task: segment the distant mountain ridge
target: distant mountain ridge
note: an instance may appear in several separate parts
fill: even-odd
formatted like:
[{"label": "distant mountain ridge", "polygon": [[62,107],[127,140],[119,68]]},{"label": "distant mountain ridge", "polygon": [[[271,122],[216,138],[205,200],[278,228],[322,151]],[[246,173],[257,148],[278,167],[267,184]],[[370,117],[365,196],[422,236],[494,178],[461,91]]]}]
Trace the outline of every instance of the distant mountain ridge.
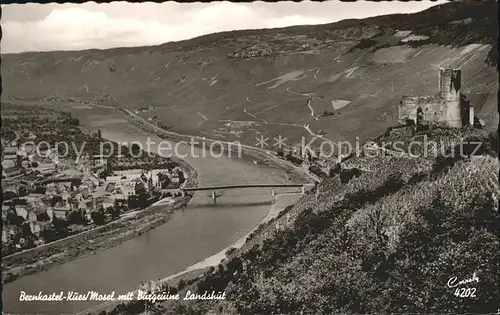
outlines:
[{"label": "distant mountain ridge", "polygon": [[253,143],[257,131],[272,136],[283,134],[294,141],[320,134],[330,140],[352,139],[356,136],[363,138],[376,136],[389,126],[397,124],[397,106],[402,94],[430,94],[436,92],[437,67],[458,67],[462,69],[463,91],[474,102],[479,117],[490,126],[497,125],[496,96],[498,85],[496,43],[497,35],[497,0],[453,2],[436,6],[418,13],[389,15],[357,20],[352,19],[323,25],[289,27],[276,29],[233,31],[206,35],[185,41],[165,43],[157,46],[61,52],[34,52],[2,55],[2,70],[4,89],[3,102],[36,102],[49,101],[68,102],[69,107],[76,103],[87,102],[133,109],[152,108],[139,114],[145,118],[158,117],[159,122],[175,131],[249,143]]}]

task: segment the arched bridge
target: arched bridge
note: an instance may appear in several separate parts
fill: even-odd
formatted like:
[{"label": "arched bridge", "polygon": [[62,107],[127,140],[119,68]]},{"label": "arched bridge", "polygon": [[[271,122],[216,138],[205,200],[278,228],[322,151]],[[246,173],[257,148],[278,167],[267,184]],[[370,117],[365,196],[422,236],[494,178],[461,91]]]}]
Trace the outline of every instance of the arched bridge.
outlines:
[{"label": "arched bridge", "polygon": [[276,195],[275,188],[301,188],[301,192],[304,193],[308,187],[311,188],[316,185],[307,183],[306,184],[263,184],[229,185],[212,186],[198,187],[187,188],[169,189],[163,190],[165,193],[178,194],[185,196],[186,192],[205,191],[212,191],[212,198],[216,203],[216,199],[221,196],[217,196],[216,191],[221,190],[237,189],[254,188],[272,188],[271,193],[274,199]]}]

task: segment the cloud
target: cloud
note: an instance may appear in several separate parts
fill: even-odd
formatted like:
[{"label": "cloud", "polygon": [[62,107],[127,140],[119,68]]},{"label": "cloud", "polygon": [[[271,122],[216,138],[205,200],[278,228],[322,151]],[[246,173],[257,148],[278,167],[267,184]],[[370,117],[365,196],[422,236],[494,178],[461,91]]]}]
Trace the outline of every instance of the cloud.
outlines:
[{"label": "cloud", "polygon": [[[118,2],[109,4],[53,5],[50,12],[36,21],[36,8],[30,6],[31,18],[23,21],[20,16],[21,8],[17,7],[9,13],[10,7],[4,7],[8,17],[3,23],[2,53],[29,51],[64,50],[95,48],[105,49],[120,46],[132,46],[155,45],[171,41],[183,40],[209,33],[232,30],[283,27],[292,25],[321,24],[352,17],[337,13],[326,14],[322,6],[338,6],[338,3],[322,3],[302,2],[305,10],[301,12],[299,3],[246,3],[216,2],[208,4],[183,4],[168,2],[160,4],[146,3],[142,4],[122,3]],[[316,4],[318,9],[312,9]]]}]

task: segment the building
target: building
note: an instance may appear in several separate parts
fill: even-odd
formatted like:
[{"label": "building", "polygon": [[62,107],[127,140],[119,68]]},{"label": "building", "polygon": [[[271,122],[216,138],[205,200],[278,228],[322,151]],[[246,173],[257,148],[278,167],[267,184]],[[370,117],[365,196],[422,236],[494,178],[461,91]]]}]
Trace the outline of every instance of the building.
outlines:
[{"label": "building", "polygon": [[16,226],[9,226],[3,225],[2,228],[2,243],[8,243],[11,239],[15,237],[15,235],[20,233],[20,228]]},{"label": "building", "polygon": [[33,211],[29,211],[27,215],[27,219],[30,223],[33,222],[37,222],[37,216],[35,212]]},{"label": "building", "polygon": [[63,201],[63,204],[65,204],[69,203],[70,197],[71,199],[71,195],[68,191],[64,191],[61,193],[61,197]]},{"label": "building", "polygon": [[55,183],[49,183],[45,185],[46,189],[45,195],[56,195],[57,193],[57,187]]},{"label": "building", "polygon": [[29,225],[30,225],[31,232],[37,236],[40,236],[41,232],[45,230],[50,228],[51,223],[50,222],[46,222],[30,221]]},{"label": "building", "polygon": [[101,206],[105,209],[107,209],[109,207],[114,207],[115,200],[114,198],[109,196],[106,196],[102,198],[102,201]]},{"label": "building", "polygon": [[8,243],[8,242],[10,239],[10,235],[7,229],[7,226],[4,225],[2,228],[2,242],[3,244]]},{"label": "building", "polygon": [[135,193],[135,181],[131,180],[125,180],[118,182],[115,188],[117,193],[123,194],[127,196],[136,194]]},{"label": "building", "polygon": [[54,216],[54,209],[52,208],[47,208],[47,212],[46,210],[48,216],[51,222],[53,220]]},{"label": "building", "polygon": [[117,193],[115,193],[109,197],[113,199],[114,200],[127,200],[127,199],[129,196],[129,194]]},{"label": "building", "polygon": [[2,155],[3,155],[2,159],[5,160],[16,160],[18,156],[18,151],[20,150],[16,147],[18,146],[7,146],[9,147],[4,147],[3,150]]},{"label": "building", "polygon": [[460,127],[466,125],[474,125],[474,109],[471,103],[464,94],[461,93],[461,70],[447,68],[447,69],[440,68],[438,82],[438,92],[436,95],[424,96],[403,96],[399,106],[399,123],[406,124],[410,122],[415,124],[426,123],[438,123],[448,127]]},{"label": "building", "polygon": [[93,204],[91,205],[87,205],[87,209],[92,210],[100,210],[98,209],[103,208],[105,209],[110,206],[113,206],[114,204],[114,200],[112,200],[107,196],[101,196],[97,197],[93,197],[92,200]]},{"label": "building", "polygon": [[90,191],[94,191],[96,187],[100,186],[99,185],[99,180],[96,178],[92,176],[85,176],[82,181],[82,185],[86,185]]},{"label": "building", "polygon": [[25,206],[17,205],[15,207],[15,211],[18,216],[20,216],[25,220],[29,219],[28,218],[28,211]]},{"label": "building", "polygon": [[33,207],[43,207],[44,205],[42,198],[45,196],[41,194],[30,193],[30,194],[24,197],[20,198],[26,200],[27,204],[31,205]]},{"label": "building", "polygon": [[16,167],[16,160],[14,159],[5,159],[3,160],[2,160],[1,164],[3,169]]},{"label": "building", "polygon": [[2,174],[3,178],[11,178],[22,174],[22,169],[16,166],[12,167],[6,168],[2,170]]},{"label": "building", "polygon": [[10,207],[5,205],[2,205],[2,222],[6,222],[7,220],[8,213],[10,212]]},{"label": "building", "polygon": [[120,179],[124,176],[122,175],[115,175],[111,176],[106,176],[106,181],[110,183],[115,183],[119,181],[120,181]]}]

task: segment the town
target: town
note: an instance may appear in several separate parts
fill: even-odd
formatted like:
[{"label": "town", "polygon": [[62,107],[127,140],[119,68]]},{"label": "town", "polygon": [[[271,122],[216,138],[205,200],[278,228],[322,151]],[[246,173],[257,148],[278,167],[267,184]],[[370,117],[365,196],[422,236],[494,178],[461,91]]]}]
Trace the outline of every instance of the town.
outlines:
[{"label": "town", "polygon": [[[176,163],[169,159],[137,151],[138,147],[121,148],[122,154],[103,154],[99,148],[110,149],[104,145],[100,132],[92,134],[79,127],[78,120],[67,114],[36,107],[19,107],[13,108],[3,105],[2,148],[2,185],[4,202],[2,206],[2,255],[5,256],[70,236],[103,225],[140,210],[165,197],[173,201],[172,195],[164,190],[178,188],[184,184],[186,178],[182,170]],[[61,150],[53,145],[64,142],[70,143],[83,150],[82,156],[76,156],[73,151],[61,157]]]}]

